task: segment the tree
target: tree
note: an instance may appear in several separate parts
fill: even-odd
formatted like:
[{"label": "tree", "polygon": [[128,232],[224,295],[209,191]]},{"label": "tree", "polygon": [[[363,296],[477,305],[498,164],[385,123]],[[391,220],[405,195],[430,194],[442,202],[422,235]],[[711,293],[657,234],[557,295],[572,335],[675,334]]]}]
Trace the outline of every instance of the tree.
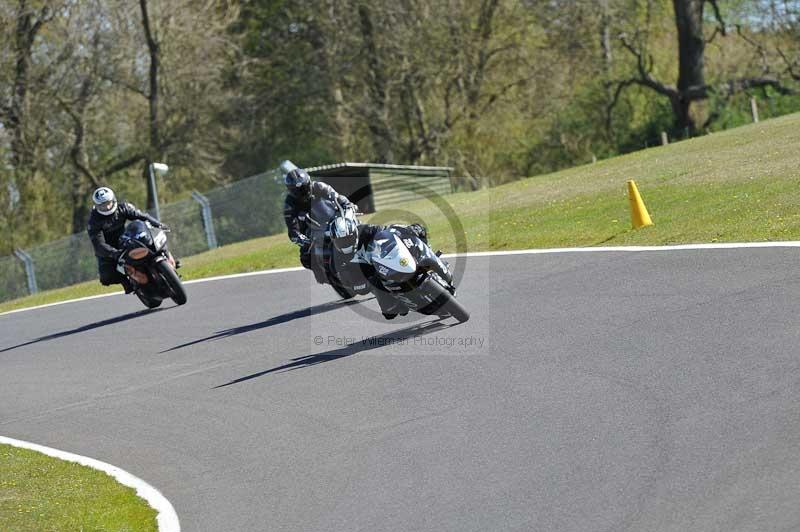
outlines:
[{"label": "tree", "polygon": [[[707,83],[705,75],[705,60],[706,44],[711,41],[719,34],[724,37],[728,34],[717,0],[672,0],[678,44],[678,74],[677,86],[662,82],[653,75],[653,58],[647,54],[646,47],[642,37],[646,32],[637,31],[633,38],[624,33],[620,35],[621,44],[636,58],[635,75],[621,82],[618,91],[635,84],[648,88],[669,99],[675,120],[675,126],[680,130],[686,129],[693,133],[697,128],[697,121],[691,112],[693,103],[707,99],[711,93],[717,93],[727,97],[736,93],[753,88],[769,86],[782,93],[789,93],[793,90],[786,87],[779,79],[769,76],[752,76],[724,81],[713,84]],[[707,37],[705,10],[707,5],[711,7],[716,25],[711,35]],[[708,125],[709,119],[703,125]]]}]

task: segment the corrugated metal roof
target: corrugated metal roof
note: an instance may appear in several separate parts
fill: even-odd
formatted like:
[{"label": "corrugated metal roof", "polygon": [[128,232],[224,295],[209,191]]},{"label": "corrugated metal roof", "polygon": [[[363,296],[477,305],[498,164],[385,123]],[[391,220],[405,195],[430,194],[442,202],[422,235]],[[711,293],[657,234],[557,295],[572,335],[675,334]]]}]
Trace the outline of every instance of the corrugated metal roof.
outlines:
[{"label": "corrugated metal roof", "polygon": [[445,170],[453,173],[454,167],[425,166],[403,165],[369,163],[341,162],[343,163],[338,163],[308,168],[306,168],[307,173],[351,167],[352,168],[370,168],[383,169],[406,170]]}]

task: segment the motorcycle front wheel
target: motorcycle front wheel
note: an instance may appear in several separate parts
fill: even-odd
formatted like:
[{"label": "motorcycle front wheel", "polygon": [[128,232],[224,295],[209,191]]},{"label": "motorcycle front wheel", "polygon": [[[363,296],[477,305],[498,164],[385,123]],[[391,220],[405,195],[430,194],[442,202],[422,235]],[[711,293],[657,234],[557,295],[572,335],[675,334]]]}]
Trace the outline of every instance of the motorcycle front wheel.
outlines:
[{"label": "motorcycle front wheel", "polygon": [[424,314],[434,314],[443,318],[452,317],[461,323],[468,321],[470,317],[470,313],[457,301],[453,295],[440,284],[432,279],[428,278],[418,289],[428,293],[432,298],[434,302],[419,311]]},{"label": "motorcycle front wheel", "polygon": [[149,309],[156,308],[162,304],[162,299],[158,298],[152,298],[145,295],[138,289],[135,293],[140,301]]},{"label": "motorcycle front wheel", "polygon": [[168,261],[162,261],[157,263],[156,267],[165,284],[170,293],[171,299],[178,305],[184,305],[187,301],[185,290],[179,277]]}]

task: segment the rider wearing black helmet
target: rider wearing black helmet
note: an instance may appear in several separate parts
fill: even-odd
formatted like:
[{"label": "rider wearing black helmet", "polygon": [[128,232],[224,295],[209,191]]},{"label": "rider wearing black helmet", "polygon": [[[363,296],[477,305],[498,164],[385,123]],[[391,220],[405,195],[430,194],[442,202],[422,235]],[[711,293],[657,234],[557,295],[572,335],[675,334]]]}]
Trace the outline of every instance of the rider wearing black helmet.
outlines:
[{"label": "rider wearing black helmet", "polygon": [[312,241],[306,236],[306,223],[305,218],[314,200],[325,199],[337,202],[344,208],[350,207],[351,203],[346,197],[338,193],[328,184],[318,181],[312,181],[308,173],[302,169],[295,168],[286,174],[284,182],[288,192],[284,205],[284,217],[288,232],[289,239],[300,247],[300,261],[304,268],[311,269],[309,253]]},{"label": "rider wearing black helmet", "polygon": [[92,197],[94,205],[90,214],[87,230],[97,259],[100,282],[104,285],[122,284],[126,293],[130,293],[132,289],[127,277],[116,269],[118,256],[122,252],[118,248],[127,220],[145,220],[157,227],[168,228],[150,215],[137,209],[133,204],[125,202],[118,202],[113,191],[107,187],[100,187],[94,191]]}]

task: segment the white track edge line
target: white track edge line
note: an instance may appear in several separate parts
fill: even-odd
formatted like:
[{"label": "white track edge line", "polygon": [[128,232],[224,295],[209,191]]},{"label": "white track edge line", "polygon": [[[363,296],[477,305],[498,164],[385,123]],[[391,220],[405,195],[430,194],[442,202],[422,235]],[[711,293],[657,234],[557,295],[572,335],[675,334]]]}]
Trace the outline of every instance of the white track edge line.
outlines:
[{"label": "white track edge line", "polygon": [[[671,245],[659,246],[627,246],[555,248],[459,253],[441,255],[445,258],[450,258],[462,256],[471,257],[478,257],[514,255],[600,252],[653,252],[699,250],[733,249],[750,248],[800,248],[800,241],[778,241],[774,242],[724,243]],[[302,271],[304,267],[291,267],[217,276],[187,281],[183,284],[191,284],[230,279],[253,276]],[[84,297],[2,312],[0,316],[71,303],[124,294],[120,291],[111,293]]]},{"label": "white track edge line", "polygon": [[[286,268],[265,270],[204,278],[186,281],[182,284],[191,284],[244,277],[260,275],[284,273],[303,270],[303,267]],[[124,295],[123,291],[114,292],[90,296],[67,300],[35,306],[12,310],[0,313],[0,316],[50,307],[60,305],[102,298],[119,295]]]},{"label": "white track edge line", "polygon": [[736,249],[751,248],[795,248],[800,247],[800,241],[778,241],[772,242],[728,243],[690,244],[655,246],[618,246],[596,247],[551,248],[499,251],[458,253],[442,255],[444,257],[454,257],[458,256],[477,257],[501,255],[538,254],[596,252],[652,252],[698,250]]},{"label": "white track edge line", "polygon": [[180,525],[178,517],[172,505],[158,490],[139,478],[116,466],[87,457],[32,443],[7,437],[0,436],[0,443],[35,451],[59,459],[75,463],[105,472],[124,485],[135,489],[137,496],[145,500],[157,513],[158,532],[180,532]]}]

